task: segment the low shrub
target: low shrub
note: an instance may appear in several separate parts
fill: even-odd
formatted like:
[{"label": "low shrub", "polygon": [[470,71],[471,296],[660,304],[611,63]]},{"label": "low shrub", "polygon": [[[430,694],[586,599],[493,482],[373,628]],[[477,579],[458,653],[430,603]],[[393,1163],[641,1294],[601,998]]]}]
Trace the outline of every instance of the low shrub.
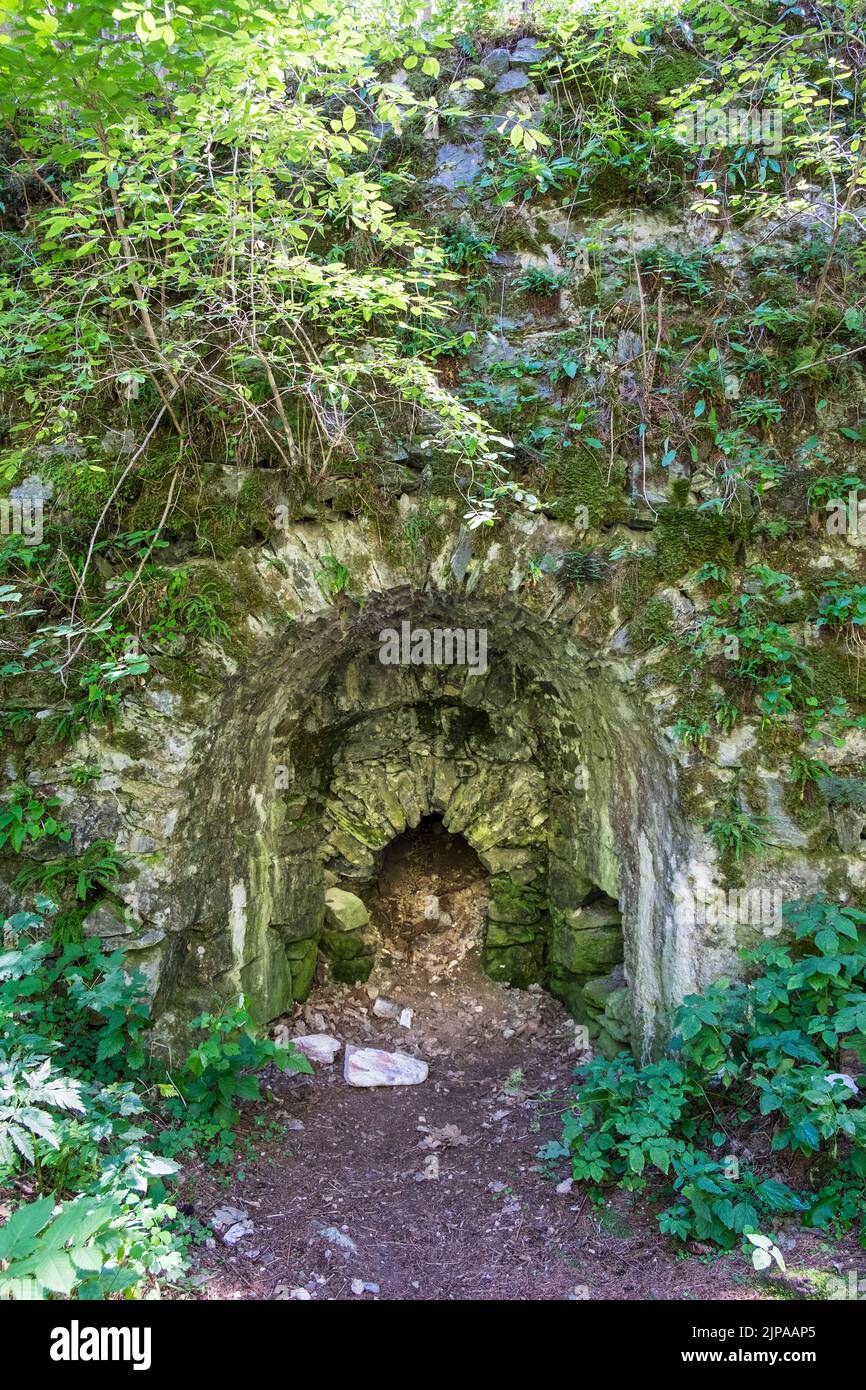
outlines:
[{"label": "low shrub", "polygon": [[597,1195],[612,1187],[662,1198],[668,1203],[657,1219],[662,1230],[680,1241],[698,1239],[726,1250],[783,1216],[795,1216],[805,1225],[839,1234],[859,1220],[862,1243],[866,1244],[866,1112],[858,1100],[866,1064],[866,913],[854,907],[838,907],[821,897],[785,909],[793,939],[787,945],[771,940],[742,955],[751,978],[739,983],[721,979],[700,995],[687,996],[677,1011],[667,1055],[641,1067],[626,1053],[610,1061],[598,1057],[578,1069],[573,1101],[563,1117],[562,1139],[541,1151],[547,1160],[569,1157],[574,1178]]}]

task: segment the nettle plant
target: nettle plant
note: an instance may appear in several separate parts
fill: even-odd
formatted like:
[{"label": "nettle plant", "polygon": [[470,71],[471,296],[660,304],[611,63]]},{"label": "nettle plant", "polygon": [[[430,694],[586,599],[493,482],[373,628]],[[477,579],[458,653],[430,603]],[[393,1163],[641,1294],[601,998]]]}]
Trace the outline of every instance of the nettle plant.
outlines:
[{"label": "nettle plant", "polygon": [[727,1250],[785,1218],[837,1234],[859,1222],[861,1242],[866,1246],[866,1114],[858,1098],[866,1079],[866,911],[836,906],[820,897],[785,908],[791,942],[768,941],[742,957],[749,979],[735,983],[722,978],[700,995],[687,996],[673,1019],[673,1033],[664,1057],[641,1067],[625,1052],[611,1062],[599,1057],[578,1068],[572,1104],[564,1115],[562,1140],[541,1150],[546,1160],[570,1159],[573,1176],[599,1198],[610,1188],[642,1193],[665,1204],[658,1217],[661,1230],[679,1241],[697,1239]]}]

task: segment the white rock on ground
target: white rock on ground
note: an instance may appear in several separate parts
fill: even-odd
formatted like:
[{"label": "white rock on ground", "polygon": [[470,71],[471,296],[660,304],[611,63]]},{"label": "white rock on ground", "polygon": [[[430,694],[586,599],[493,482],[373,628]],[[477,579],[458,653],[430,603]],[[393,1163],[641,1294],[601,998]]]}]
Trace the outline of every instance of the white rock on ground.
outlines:
[{"label": "white rock on ground", "polygon": [[229,1205],[225,1205],[215,1209],[210,1219],[210,1223],[214,1230],[219,1233],[224,1244],[232,1246],[238,1243],[243,1237],[252,1233],[254,1229],[253,1222],[248,1218],[248,1214],[245,1210]]},{"label": "white rock on ground", "polygon": [[292,1038],[295,1048],[311,1061],[323,1064],[332,1064],[343,1046],[340,1040],[328,1034],[311,1034]]},{"label": "white rock on ground", "polygon": [[363,1280],[356,1278],[351,1281],[351,1288],[353,1295],[360,1296],[366,1293],[370,1293],[374,1295],[378,1295],[380,1291],[380,1287],[378,1283]]},{"label": "white rock on ground", "polygon": [[226,1228],[238,1221],[246,1218],[248,1214],[245,1210],[229,1205],[222,1205],[214,1210],[211,1217],[211,1225],[218,1231]]},{"label": "white rock on ground", "polygon": [[373,1048],[361,1048],[346,1044],[343,1077],[348,1084],[359,1087],[391,1086],[420,1084],[427,1079],[429,1069],[426,1061],[398,1052],[388,1052]]},{"label": "white rock on ground", "polygon": [[319,1234],[331,1245],[335,1246],[351,1254],[357,1254],[357,1246],[350,1236],[334,1225],[319,1229]]},{"label": "white rock on ground", "polygon": [[382,1018],[396,1018],[400,1011],[400,1006],[394,1001],[379,997],[375,1001],[372,1007],[372,1011],[375,1016]]}]

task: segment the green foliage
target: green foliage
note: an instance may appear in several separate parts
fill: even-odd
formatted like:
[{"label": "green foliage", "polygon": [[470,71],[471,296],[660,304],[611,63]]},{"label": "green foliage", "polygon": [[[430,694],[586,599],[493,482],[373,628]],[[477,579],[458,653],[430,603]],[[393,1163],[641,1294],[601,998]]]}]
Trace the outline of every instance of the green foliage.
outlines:
[{"label": "green foliage", "polygon": [[489,189],[493,191],[495,204],[507,206],[518,200],[525,203],[537,197],[564,193],[580,179],[580,169],[573,159],[566,155],[552,157],[506,151],[488,164],[488,173],[477,181],[480,190]]},{"label": "green foliage", "polygon": [[720,853],[731,857],[736,861],[751,855],[760,855],[764,852],[765,843],[761,832],[767,818],[743,811],[735,802],[730,807],[710,820],[706,828]]},{"label": "green foliage", "polygon": [[696,724],[680,718],[675,723],[672,730],[674,737],[680,742],[687,746],[694,745],[702,752],[706,751],[707,741],[711,731],[710,720],[705,719]]},{"label": "green foliage", "polygon": [[[422,228],[400,217],[388,197],[406,190],[407,178],[385,166],[388,141],[417,140],[441,118],[460,125],[462,101],[484,88],[478,77],[447,76],[441,57],[449,36],[438,19],[420,26],[417,6],[400,3],[258,7],[234,0],[218,10],[208,3],[121,6],[110,14],[92,0],[56,15],[27,0],[5,22],[0,67],[8,235],[0,253],[0,391],[4,410],[0,477],[12,482],[36,455],[55,488],[57,544],[28,546],[21,536],[0,539],[3,623],[10,633],[2,675],[57,677],[60,738],[74,738],[83,726],[115,720],[126,685],[148,674],[147,657],[121,657],[124,637],[146,636],[141,609],[162,582],[152,558],[177,538],[244,530],[248,476],[230,498],[218,466],[225,462],[241,473],[263,466],[290,478],[292,493],[314,488],[355,461],[355,437],[411,434],[419,417],[433,425],[437,450],[470,514],[481,504],[484,523],[517,494],[476,487],[475,478],[506,478],[510,443],[439,379],[431,360],[469,347],[465,333],[439,332],[440,351],[405,356],[406,339],[443,330],[455,281],[480,301],[492,244],[476,232]],[[214,643],[229,635],[219,592],[182,568],[171,573],[150,637],[159,644],[188,634]],[[548,138],[519,121],[521,153],[539,149]],[[414,75],[409,88],[390,81],[398,62]]]},{"label": "green foliage", "polygon": [[[681,1241],[699,1239],[726,1249],[784,1216],[795,1215],[807,1225],[838,1231],[862,1219],[866,1186],[866,1119],[840,1061],[841,1050],[857,1057],[858,1075],[866,1066],[866,913],[818,898],[791,906],[786,913],[793,940],[788,946],[769,941],[743,956],[754,977],[744,984],[720,980],[700,995],[688,996],[677,1011],[668,1055],[641,1068],[625,1053],[612,1061],[598,1058],[579,1068],[573,1105],[563,1117],[563,1140],[541,1151],[544,1158],[570,1157],[574,1177],[596,1189],[613,1185],[633,1191],[649,1190],[670,1205],[658,1217],[661,1229]],[[776,1176],[786,1155],[795,1173],[804,1162],[811,1180],[806,1188],[793,1188]],[[734,1155],[753,1154],[748,1166]]]},{"label": "green foliage", "polygon": [[862,627],[866,622],[866,584],[857,584],[847,577],[828,580],[822,586],[823,595],[817,625],[828,625],[838,629],[850,625],[855,628]]},{"label": "green foliage", "polygon": [[61,1147],[52,1111],[85,1111],[81,1096],[81,1083],[56,1074],[49,1058],[45,1056],[20,1054],[0,1060],[0,1167],[11,1171],[17,1164],[18,1156],[31,1165],[35,1162],[34,1139],[42,1140],[55,1150]]},{"label": "green foliage", "polygon": [[43,892],[62,897],[66,893],[72,893],[80,901],[85,901],[92,897],[98,889],[108,889],[113,885],[128,862],[127,857],[122,854],[111,841],[101,839],[93,842],[82,854],[45,861],[30,861],[20,870],[12,885],[19,890],[37,889]]},{"label": "green foliage", "polygon": [[42,928],[41,920],[23,913],[6,923],[10,931],[23,933],[24,943],[0,955],[0,1185],[6,1186],[24,1170],[38,1197],[15,1208],[0,1231],[0,1299],[41,1299],[57,1295],[100,1299],[122,1293],[132,1297],[160,1278],[175,1278],[182,1270],[181,1253],[170,1225],[176,1212],[166,1199],[164,1180],[176,1171],[174,1164],[145,1147],[146,1133],[139,1124],[145,1106],[131,1079],[143,1061],[141,1038],[146,1016],[141,978],[126,970],[120,953],[104,956],[95,940],[54,953],[45,942],[26,942],[27,935]]},{"label": "green foliage", "polygon": [[172,571],[165,586],[165,592],[160,604],[158,617],[148,630],[147,636],[163,642],[173,643],[183,636],[199,637],[213,643],[229,636],[229,627],[221,613],[222,599],[219,587],[213,580],[200,580],[196,583],[189,569],[180,568]]},{"label": "green foliage", "polygon": [[45,837],[56,836],[62,843],[71,840],[71,831],[56,820],[53,813],[62,803],[56,796],[42,801],[25,786],[14,788],[5,809],[0,812],[0,849],[8,843],[16,853],[20,852],[27,841],[35,842]]},{"label": "green foliage", "polygon": [[853,491],[858,498],[866,489],[866,483],[857,475],[850,473],[846,474],[824,474],[814,479],[809,483],[807,494],[811,505],[819,507],[831,500],[841,500],[847,503],[849,494]]},{"label": "green foliage", "polygon": [[[141,1067],[144,1061],[144,1030],[148,1019],[143,976],[126,968],[122,952],[104,953],[97,938],[92,937],[82,942],[72,942],[57,952],[43,942],[32,943],[1,957],[4,983],[0,983],[0,1007],[35,1031],[35,1038],[62,1038],[65,1058],[79,1076],[93,1077],[99,1068],[108,1063],[120,1072]],[[36,919],[26,914],[9,919],[10,929],[30,932]]]},{"label": "green foliage", "polygon": [[866,778],[851,777],[832,775],[820,779],[820,785],[821,791],[828,803],[849,806],[866,807]]},{"label": "green foliage", "polygon": [[564,589],[571,589],[589,582],[596,582],[604,578],[609,569],[609,563],[606,557],[598,553],[577,549],[563,552],[556,574],[557,581]]},{"label": "green foliage", "polygon": [[711,261],[710,255],[699,251],[687,254],[682,254],[660,245],[647,248],[639,254],[638,261],[640,268],[658,277],[661,282],[676,293],[687,298],[703,298],[710,292],[711,286],[707,276]]},{"label": "green foliage", "polygon": [[84,727],[111,723],[118,713],[121,695],[117,682],[146,672],[149,664],[146,656],[140,655],[86,663],[81,669],[77,684],[84,692],[56,721],[56,735],[61,740],[74,740]]},{"label": "green foliage", "polygon": [[102,774],[102,768],[94,764],[82,764],[69,768],[70,779],[75,786],[86,786],[90,781],[97,780]]},{"label": "green foliage", "polygon": [[322,559],[322,567],[317,577],[317,581],[326,597],[333,598],[340,594],[349,593],[351,585],[351,573],[334,555],[324,555]]},{"label": "green foliage", "polygon": [[162,1224],[174,1216],[174,1208],[164,1202],[155,1202],[137,1192],[124,1190],[90,1193],[57,1205],[54,1197],[45,1197],[17,1208],[0,1231],[0,1299],[41,1300],[57,1295],[82,1299],[104,1299],[121,1294],[133,1298],[152,1277],[178,1275],[183,1265],[171,1235]]},{"label": "green foliage", "polygon": [[492,242],[464,222],[453,222],[442,228],[441,242],[446,264],[451,269],[467,273],[477,273],[485,270],[497,249]]},{"label": "green foliage", "polygon": [[262,1099],[261,1084],[257,1073],[271,1065],[282,1071],[312,1073],[310,1062],[292,1046],[277,1044],[270,1039],[255,1036],[248,1011],[242,1005],[221,1015],[202,1014],[190,1025],[207,1033],[205,1040],[191,1051],[179,1072],[172,1074],[172,1082],[182,1098],[185,1112],[193,1121],[206,1122],[212,1120],[223,1130],[230,1129],[239,1119],[236,1101]]},{"label": "green foliage", "polygon": [[733,674],[753,690],[759,712],[765,720],[776,719],[805,708],[810,697],[813,675],[808,653],[798,644],[796,635],[788,626],[767,616],[764,602],[767,592],[731,594],[712,601],[710,612],[693,640],[693,649],[697,655],[721,652],[729,659]]},{"label": "green foliage", "polygon": [[0,1231],[0,1298],[138,1296],[161,1279],[176,1279],[183,1269],[183,1245],[164,1182],[178,1170],[170,1155],[217,1134],[220,1160],[229,1157],[238,1101],[262,1099],[261,1072],[272,1066],[282,1071],[311,1072],[310,1063],[292,1048],[255,1037],[249,1016],[243,1006],[218,1016],[202,1015],[194,1024],[205,1036],[169,1081],[156,1072],[154,1092],[170,1097],[165,1109],[180,1125],[163,1129],[152,1148],[142,1122],[146,1107],[135,1082],[145,1064],[143,1044],[148,1017],[144,978],[126,964],[121,951],[106,955],[94,938],[58,950],[31,936],[45,932],[41,917],[19,913],[6,923],[20,944],[0,955],[0,1187],[25,1176],[37,1199],[18,1206]]},{"label": "green foliage", "polygon": [[561,288],[566,278],[563,273],[552,268],[538,267],[533,266],[526,269],[513,281],[514,290],[541,298],[546,298],[555,295]]},{"label": "green foliage", "polygon": [[823,760],[809,756],[801,757],[794,754],[791,759],[791,780],[792,784],[799,787],[799,797],[803,800],[809,788],[816,785],[820,786],[823,778],[830,775],[830,770],[828,766]]}]

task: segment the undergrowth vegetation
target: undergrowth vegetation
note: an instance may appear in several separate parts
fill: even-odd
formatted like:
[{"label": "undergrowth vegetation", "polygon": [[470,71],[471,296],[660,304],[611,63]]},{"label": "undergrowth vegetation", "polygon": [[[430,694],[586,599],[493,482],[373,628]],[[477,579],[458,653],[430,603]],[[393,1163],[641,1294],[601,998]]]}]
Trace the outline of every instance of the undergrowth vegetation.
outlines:
[{"label": "undergrowth vegetation", "polygon": [[19,1200],[0,1232],[0,1299],[38,1299],[62,1295],[85,1299],[140,1295],[182,1282],[187,1248],[194,1235],[172,1199],[171,1183],[178,1170],[178,1155],[199,1149],[222,1164],[233,1160],[238,1100],[265,1099],[258,1073],[271,1064],[281,1070],[310,1071],[310,1063],[292,1048],[257,1038],[243,1005],[222,1016],[198,1019],[207,1036],[170,1074],[146,1057],[147,998],[142,975],[128,965],[119,951],[106,954],[95,937],[57,947],[44,939],[44,919],[23,912],[6,921],[6,938],[16,943],[0,955],[0,1192]]},{"label": "undergrowth vegetation", "polygon": [[[650,693],[671,690],[666,727],[686,772],[700,771],[717,743],[754,732],[755,747],[689,808],[730,874],[775,849],[758,764],[784,777],[787,814],[827,842],[817,816],[863,810],[866,783],[832,757],[865,729],[863,549],[845,544],[866,492],[863,357],[866,347],[864,16],[851,0],[803,5],[544,0],[529,9],[492,0],[308,0],[260,7],[248,0],[55,5],[24,0],[3,14],[0,53],[0,501],[35,496],[46,531],[0,534],[0,722],[10,786],[0,799],[0,848],[13,892],[37,910],[9,918],[0,966],[0,1189],[12,1212],[0,1231],[0,1297],[139,1296],[181,1279],[189,1232],[170,1195],[177,1166],[192,1151],[217,1165],[234,1161],[240,1103],[267,1099],[266,1068],[308,1070],[303,1058],[258,1036],[243,1006],[197,1019],[201,1040],[170,1072],[148,1057],[146,991],[129,964],[88,934],[96,905],[118,910],[132,859],[103,831],[74,836],[40,770],[69,752],[82,801],[101,768],[76,740],[112,732],[155,676],[187,690],[204,671],[235,669],[267,601],[247,552],[274,561],[288,523],[371,518],[389,555],[422,567],[452,524],[485,536],[512,513],[541,512],[558,544],[501,581],[592,644],[634,656]],[[789,1219],[838,1234],[862,1220],[865,1134],[856,1099],[866,1065],[864,913],[820,901],[792,912],[793,943],[768,942],[746,957],[746,983],[720,983],[680,1007],[669,1052],[643,1068],[626,1056],[587,1067],[552,1159],[570,1155],[578,1181],[661,1197],[665,1233],[726,1248]],[[327,537],[310,574],[324,601],[346,609],[361,599],[351,560]],[[513,93],[498,91],[490,51],[529,37],[540,44]],[[438,159],[446,140],[476,172],[447,189]],[[479,545],[469,579],[486,599],[500,597]]]},{"label": "undergrowth vegetation", "polygon": [[665,1056],[641,1067],[626,1053],[610,1061],[600,1057],[578,1069],[573,1104],[564,1115],[562,1140],[542,1150],[545,1159],[570,1158],[574,1178],[600,1199],[611,1187],[644,1194],[649,1201],[668,1203],[658,1216],[660,1230],[680,1242],[699,1241],[726,1251],[791,1221],[839,1236],[854,1226],[866,1247],[866,1116],[858,1098],[866,1082],[866,911],[836,907],[820,897],[785,910],[791,941],[768,940],[744,955],[745,981],[719,980],[700,995],[687,996],[674,1015],[672,1036]]}]

